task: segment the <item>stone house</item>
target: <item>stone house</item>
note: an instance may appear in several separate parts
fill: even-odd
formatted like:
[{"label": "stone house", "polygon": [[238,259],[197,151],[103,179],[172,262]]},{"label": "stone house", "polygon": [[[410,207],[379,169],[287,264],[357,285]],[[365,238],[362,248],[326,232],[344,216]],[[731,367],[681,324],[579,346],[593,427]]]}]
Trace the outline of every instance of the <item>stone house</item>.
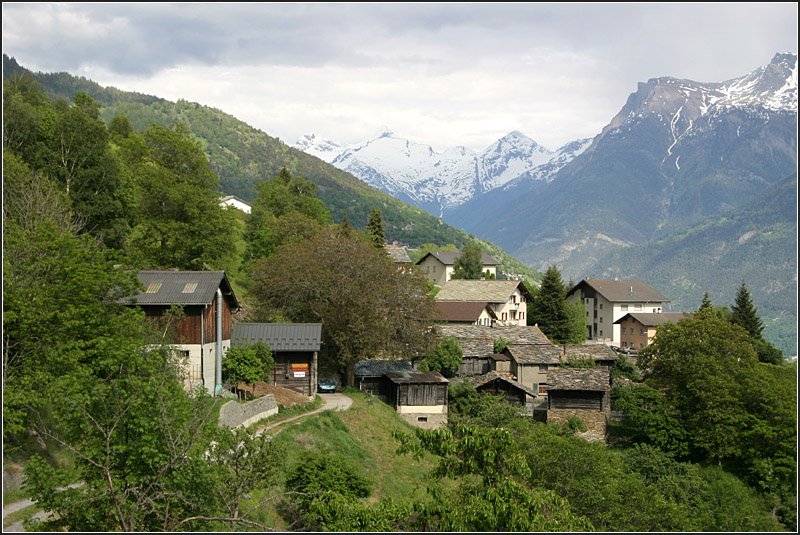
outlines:
[{"label": "stone house", "polygon": [[588,430],[580,435],[589,440],[604,441],[606,433],[608,419],[611,413],[610,402],[610,377],[609,370],[603,366],[596,368],[563,368],[550,370],[549,377],[547,408],[547,423],[565,423],[570,416],[577,416],[585,425]]}]

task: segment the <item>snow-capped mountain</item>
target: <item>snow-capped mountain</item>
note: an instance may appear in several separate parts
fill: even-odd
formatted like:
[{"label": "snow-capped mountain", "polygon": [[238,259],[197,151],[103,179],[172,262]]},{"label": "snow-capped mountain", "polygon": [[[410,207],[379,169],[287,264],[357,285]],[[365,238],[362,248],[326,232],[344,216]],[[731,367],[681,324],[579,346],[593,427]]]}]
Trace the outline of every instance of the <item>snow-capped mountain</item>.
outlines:
[{"label": "snow-capped mountain", "polygon": [[[346,147],[310,134],[301,137],[293,147],[316,156],[384,191],[400,199],[439,215],[464,203],[476,196],[507,184],[513,180],[523,178],[530,180],[550,180],[554,174],[587,146],[586,140],[569,143],[557,151],[551,151],[518,131],[511,132],[484,150],[479,152],[461,146],[438,152],[428,145],[420,144],[398,137],[390,130],[384,128],[374,137],[362,143]],[[342,148],[334,155],[336,147]]]}]

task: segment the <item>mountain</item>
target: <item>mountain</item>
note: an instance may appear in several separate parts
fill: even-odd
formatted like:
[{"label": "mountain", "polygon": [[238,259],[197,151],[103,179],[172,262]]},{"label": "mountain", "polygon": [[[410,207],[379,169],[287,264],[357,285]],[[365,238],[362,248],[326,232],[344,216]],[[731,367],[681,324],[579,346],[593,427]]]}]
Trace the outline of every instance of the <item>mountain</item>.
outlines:
[{"label": "mountain", "polygon": [[295,148],[322,158],[335,166],[360,178],[367,183],[404,201],[422,208],[435,215],[443,215],[459,205],[521,177],[534,181],[546,181],[587,146],[587,141],[569,144],[554,152],[538,144],[532,139],[517,131],[511,132],[480,152],[463,147],[456,147],[439,153],[427,145],[412,142],[397,136],[390,130],[384,128],[374,137],[364,142],[347,147],[311,134],[304,135],[294,144]]},{"label": "mountain", "polygon": [[[101,105],[100,114],[107,123],[116,115],[126,115],[136,130],[144,130],[154,123],[169,127],[177,122],[183,122],[203,146],[212,168],[219,174],[222,192],[253,200],[256,183],[275,177],[283,166],[315,183],[318,194],[337,222],[346,214],[351,225],[364,229],[371,209],[380,208],[387,238],[415,247],[428,243],[443,245],[452,244],[460,248],[475,237],[416,207],[404,203],[314,156],[302,152],[220,110],[183,100],[172,102],[158,97],[101,86],[93,81],[66,73],[32,73],[4,54],[3,59],[3,78],[19,75],[31,76],[51,98],[71,100],[76,93],[85,92]],[[499,259],[503,272],[521,274],[534,279],[540,275],[489,241],[478,240],[485,251]]]}]

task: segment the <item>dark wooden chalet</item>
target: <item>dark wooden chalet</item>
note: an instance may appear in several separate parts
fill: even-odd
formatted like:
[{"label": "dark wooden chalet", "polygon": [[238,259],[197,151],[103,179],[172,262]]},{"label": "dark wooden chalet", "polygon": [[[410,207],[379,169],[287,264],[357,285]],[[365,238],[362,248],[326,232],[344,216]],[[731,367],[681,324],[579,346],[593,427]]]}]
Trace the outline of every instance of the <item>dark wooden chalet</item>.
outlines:
[{"label": "dark wooden chalet", "polygon": [[564,423],[569,416],[576,416],[582,420],[587,428],[586,438],[597,440],[603,440],[605,436],[607,421],[610,414],[610,387],[609,370],[606,366],[596,368],[563,368],[551,370],[549,374],[548,404],[547,417],[548,422]]},{"label": "dark wooden chalet", "polygon": [[371,394],[388,403],[390,399],[390,394],[392,390],[391,382],[386,375],[392,372],[407,372],[412,371],[412,365],[409,361],[391,360],[363,360],[356,363],[354,372],[356,384],[360,390]]},{"label": "dark wooden chalet", "polygon": [[238,323],[233,326],[232,344],[234,347],[264,342],[269,346],[275,363],[269,382],[273,385],[294,390],[310,397],[315,396],[317,381],[317,359],[321,344],[322,323],[296,324],[258,323]]},{"label": "dark wooden chalet", "polygon": [[410,371],[402,371],[388,372],[386,376],[390,382],[389,402],[403,418],[413,425],[422,428],[434,428],[446,426],[447,418],[448,380],[437,372],[424,372],[412,370]]}]

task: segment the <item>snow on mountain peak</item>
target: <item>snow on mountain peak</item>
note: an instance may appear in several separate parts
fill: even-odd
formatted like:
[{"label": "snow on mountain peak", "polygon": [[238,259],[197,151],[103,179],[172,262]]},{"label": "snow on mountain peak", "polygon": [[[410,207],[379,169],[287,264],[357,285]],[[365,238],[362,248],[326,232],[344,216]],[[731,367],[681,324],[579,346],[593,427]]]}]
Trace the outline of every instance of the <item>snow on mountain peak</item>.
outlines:
[{"label": "snow on mountain peak", "polygon": [[335,142],[319,137],[313,133],[309,133],[302,136],[296,141],[293,147],[306,153],[314,156],[330,164],[343,149],[341,145]]}]

